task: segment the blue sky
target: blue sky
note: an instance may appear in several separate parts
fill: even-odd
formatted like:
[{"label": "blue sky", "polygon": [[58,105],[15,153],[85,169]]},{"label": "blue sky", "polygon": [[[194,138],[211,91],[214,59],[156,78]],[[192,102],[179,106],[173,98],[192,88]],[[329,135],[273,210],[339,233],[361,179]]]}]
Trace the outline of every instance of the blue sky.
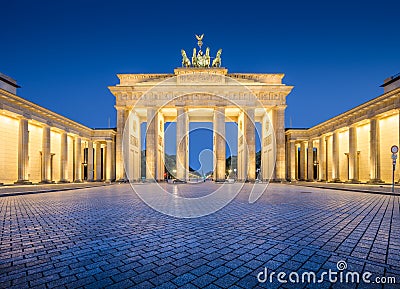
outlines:
[{"label": "blue sky", "polygon": [[4,1],[1,5],[2,19],[0,71],[16,79],[22,87],[17,94],[32,101],[91,127],[107,127],[110,118],[111,126],[115,126],[114,98],[106,87],[117,83],[116,73],[169,73],[180,64],[180,49],[190,50],[197,44],[193,34],[205,33],[204,45],[209,46],[214,54],[218,48],[223,48],[222,60],[224,66],[231,72],[285,73],[284,83],[296,86],[287,99],[286,126],[309,127],[325,120],[379,95],[383,92],[379,86],[385,78],[400,72],[400,40],[398,33],[400,5],[398,1],[296,1],[192,1],[179,2],[165,1],[17,1]]}]

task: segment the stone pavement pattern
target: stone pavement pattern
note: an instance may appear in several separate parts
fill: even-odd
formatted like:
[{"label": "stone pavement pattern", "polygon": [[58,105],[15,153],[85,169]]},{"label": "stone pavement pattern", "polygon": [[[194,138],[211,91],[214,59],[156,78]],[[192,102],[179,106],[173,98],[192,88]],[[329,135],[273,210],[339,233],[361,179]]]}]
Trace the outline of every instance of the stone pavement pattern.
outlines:
[{"label": "stone pavement pattern", "polygon": [[[350,271],[370,271],[376,276],[395,276],[400,283],[400,226],[399,197],[271,184],[259,201],[253,204],[247,202],[248,190],[244,190],[234,201],[221,210],[209,216],[193,219],[179,219],[163,215],[146,206],[126,184],[70,191],[4,197],[0,198],[0,288],[101,288],[153,288],[248,288],[257,287],[266,288],[267,284],[258,284],[256,276],[265,266],[270,270],[287,272],[296,271],[300,273],[306,271],[322,272],[330,268],[336,270],[336,261],[345,260]],[[184,196],[198,196],[216,188],[217,184],[207,183],[199,185],[163,185]],[[356,288],[357,284],[331,284],[326,282],[318,285],[318,288]],[[285,284],[282,288],[316,288],[317,285],[297,284]],[[357,288],[383,288],[378,284],[368,286],[360,284]],[[281,285],[275,282],[267,288],[275,288]],[[384,288],[399,288],[398,283]]]}]

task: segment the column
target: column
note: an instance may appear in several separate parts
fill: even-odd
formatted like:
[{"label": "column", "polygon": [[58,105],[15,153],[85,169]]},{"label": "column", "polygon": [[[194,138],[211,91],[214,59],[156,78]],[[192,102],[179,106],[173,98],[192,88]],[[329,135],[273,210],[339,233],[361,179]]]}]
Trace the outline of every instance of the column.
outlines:
[{"label": "column", "polygon": [[310,181],[314,181],[314,164],[313,155],[313,141],[311,140],[308,141],[307,158],[307,180]]},{"label": "column", "polygon": [[177,148],[176,159],[176,178],[185,182],[188,178],[188,169],[189,171],[188,164],[188,139],[189,121],[188,116],[187,109],[183,107],[178,107],[177,110],[176,133],[177,140],[176,143]]},{"label": "column", "polygon": [[68,133],[64,132],[62,133],[61,134],[61,143],[60,162],[60,182],[68,182],[67,178],[67,174],[68,154],[68,149],[67,138],[67,134]]},{"label": "column", "polygon": [[82,150],[81,137],[76,137],[75,140],[75,171],[74,182],[82,182]]},{"label": "column", "polygon": [[275,168],[275,162],[274,164],[275,155],[273,155],[275,148],[274,136],[273,134],[271,121],[269,118],[268,113],[265,108],[264,116],[262,118],[261,149],[261,175],[260,179],[264,181],[269,181],[274,178]]},{"label": "column", "polygon": [[146,179],[150,181],[155,181],[157,178],[157,153],[158,147],[157,149],[158,127],[157,128],[158,120],[158,114],[156,109],[152,108],[147,108],[147,120],[146,143]]},{"label": "column", "polygon": [[299,180],[304,181],[306,178],[306,142],[304,141],[302,141],[300,145],[300,160],[299,158],[300,165]]},{"label": "column", "polygon": [[51,152],[50,131],[50,127],[46,125],[42,129],[42,178],[41,183],[50,183],[52,182],[51,177]]},{"label": "column", "polygon": [[117,123],[116,144],[116,155],[115,159],[116,173],[116,179],[119,180],[126,180],[126,176],[123,157],[123,142],[122,144],[125,125],[127,119],[129,114],[129,110],[123,107],[117,107]]},{"label": "column", "polygon": [[[116,174],[115,169],[116,171],[115,153],[115,139],[114,140],[111,144],[112,146],[111,151],[112,149],[112,154],[111,159],[112,157],[111,164],[112,168],[111,169],[111,178],[112,180],[116,180]],[[139,167],[140,169],[141,161],[140,156],[139,158]],[[139,149],[141,149],[141,146],[139,146]]]},{"label": "column", "polygon": [[370,182],[373,183],[379,183],[383,181],[380,178],[380,136],[379,119],[373,117],[370,121]]},{"label": "column", "polygon": [[321,136],[319,139],[318,159],[319,165],[319,179],[320,181],[324,181],[327,180],[326,175],[326,140],[325,136]]},{"label": "column", "polygon": [[245,180],[251,181],[255,181],[256,177],[256,162],[255,157],[256,153],[255,148],[255,125],[254,121],[255,113],[255,108],[246,108],[244,115],[244,125],[245,153],[247,152],[245,167],[247,167],[247,179]]},{"label": "column", "polygon": [[334,131],[332,137],[332,181],[334,182],[338,182],[340,181],[339,166],[339,133],[338,131]]},{"label": "column", "polygon": [[87,180],[90,182],[94,181],[94,163],[93,146],[93,141],[89,140],[88,143],[88,151],[87,168]]},{"label": "column", "polygon": [[349,129],[349,181],[356,183],[357,183],[359,178],[358,173],[358,162],[357,141],[357,130],[356,126],[351,126]]},{"label": "column", "polygon": [[162,114],[159,110],[157,113],[158,117],[157,118],[157,125],[156,130],[157,128],[156,147],[156,171],[157,181],[164,181],[164,174],[165,170],[164,161],[165,156],[164,149],[164,119]]},{"label": "column", "polygon": [[29,141],[28,120],[25,118],[21,118],[19,122],[19,127],[18,150],[18,180],[14,183],[17,184],[28,184],[32,183],[28,181],[28,170],[29,160],[28,155],[29,149],[28,151]]},{"label": "column", "polygon": [[289,177],[292,181],[296,180],[296,146],[295,141],[291,140],[289,142]]},{"label": "column", "polygon": [[112,180],[112,141],[110,140],[106,140],[106,182],[111,182]]},{"label": "column", "polygon": [[102,163],[101,148],[101,144],[100,142],[96,142],[95,145],[95,155],[96,169],[95,173],[96,173],[95,177],[96,181],[101,181],[102,179]]},{"label": "column", "polygon": [[285,110],[286,106],[280,106],[272,110],[272,117],[273,125],[275,133],[276,145],[276,153],[275,176],[275,180],[280,181],[285,181],[285,131],[284,124]]},{"label": "column", "polygon": [[218,182],[219,181],[225,181],[226,175],[225,177],[226,165],[226,152],[225,129],[225,107],[218,107],[214,109],[213,126],[213,130],[214,138],[213,136],[214,144],[214,180]]}]

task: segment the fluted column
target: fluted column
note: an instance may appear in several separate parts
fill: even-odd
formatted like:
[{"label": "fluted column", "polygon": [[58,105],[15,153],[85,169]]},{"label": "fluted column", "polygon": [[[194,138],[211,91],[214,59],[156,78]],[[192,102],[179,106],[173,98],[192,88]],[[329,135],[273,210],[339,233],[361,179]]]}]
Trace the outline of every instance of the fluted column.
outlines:
[{"label": "fluted column", "polygon": [[101,144],[100,142],[96,142],[95,145],[95,156],[96,168],[95,173],[96,171],[96,175],[95,177],[96,181],[101,181],[102,179],[102,163],[101,148]]},{"label": "fluted column", "polygon": [[26,184],[30,183],[28,179],[28,172],[29,160],[28,155],[29,149],[29,141],[28,120],[25,118],[21,118],[19,121],[19,127],[18,150],[18,180],[14,183],[19,184]]},{"label": "fluted column", "polygon": [[[112,141],[111,146],[112,153],[111,158],[112,158],[111,163],[112,168],[111,169],[111,178],[112,180],[116,180],[116,174],[115,169],[116,171],[115,152],[115,148],[116,146],[115,141]],[[139,169],[141,165],[141,160],[139,156]],[[140,150],[140,147],[139,148]]]},{"label": "fluted column", "polygon": [[158,120],[158,111],[154,108],[147,108],[147,120],[146,143],[146,180],[153,181],[157,179],[157,154],[158,146],[157,142],[158,136],[158,126],[157,128]]},{"label": "fluted column", "polygon": [[188,178],[188,169],[189,171],[188,164],[188,137],[189,121],[188,116],[187,109],[183,107],[177,107],[176,136],[177,137],[176,144],[177,151],[176,156],[176,178],[180,180],[186,181]]},{"label": "fluted column", "polygon": [[319,139],[318,159],[319,165],[319,179],[320,181],[324,181],[327,180],[326,175],[326,140],[325,136],[321,136]]},{"label": "fluted column", "polygon": [[129,115],[129,110],[124,108],[121,108],[117,107],[117,123],[116,144],[116,155],[115,159],[116,173],[116,179],[119,180],[123,180],[127,179],[124,165],[123,154],[123,136],[124,132],[125,124]]},{"label": "fluted column", "polygon": [[370,182],[373,183],[378,183],[382,182],[380,175],[380,135],[379,120],[376,118],[372,118],[370,121]]},{"label": "fluted column", "polygon": [[307,158],[307,180],[310,181],[314,181],[314,169],[313,152],[313,142],[311,139],[309,142],[308,140]]},{"label": "fluted column", "polygon": [[303,140],[300,144],[300,156],[299,160],[300,166],[299,176],[299,180],[303,180],[302,181],[306,180],[306,142],[304,141]]},{"label": "fluted column", "polygon": [[296,146],[295,141],[292,141],[292,139],[289,143],[289,163],[290,167],[289,169],[290,175],[289,177],[292,181],[296,179]]},{"label": "fluted column", "polygon": [[107,182],[111,182],[112,180],[112,142],[111,140],[107,140],[106,143],[106,180]]},{"label": "fluted column", "polygon": [[339,166],[339,133],[338,131],[334,131],[332,137],[332,181],[335,182],[340,181]]},{"label": "fluted column", "polygon": [[245,153],[247,152],[245,167],[247,167],[247,181],[255,181],[256,177],[256,162],[255,155],[256,157],[255,144],[255,125],[254,121],[255,115],[255,108],[246,108],[244,115],[244,127],[245,149]]},{"label": "fluted column", "polygon": [[75,171],[74,182],[81,182],[82,180],[82,148],[81,137],[76,137],[75,140]]},{"label": "fluted column", "polygon": [[89,140],[88,143],[88,151],[87,168],[87,180],[90,181],[94,181],[94,163],[93,146],[93,141]]},{"label": "fluted column", "polygon": [[68,182],[67,175],[68,154],[68,149],[67,134],[68,133],[64,132],[62,133],[61,134],[61,143],[60,162],[60,182]]},{"label": "fluted column", "polygon": [[286,166],[285,159],[286,154],[285,151],[285,127],[284,123],[285,119],[285,110],[286,106],[280,106],[272,110],[273,125],[275,133],[276,145],[276,153],[275,176],[275,180],[280,181],[285,180],[285,164]]},{"label": "fluted column", "polygon": [[42,178],[41,182],[44,183],[49,183],[52,181],[51,178],[51,152],[50,131],[50,127],[46,125],[42,129]]},{"label": "fluted column", "polygon": [[225,129],[225,107],[218,107],[214,109],[213,125],[214,143],[214,181],[225,181],[226,159],[226,152]]},{"label": "fluted column", "polygon": [[359,179],[358,172],[358,162],[357,141],[357,130],[356,126],[351,126],[349,129],[349,181],[357,183]]}]

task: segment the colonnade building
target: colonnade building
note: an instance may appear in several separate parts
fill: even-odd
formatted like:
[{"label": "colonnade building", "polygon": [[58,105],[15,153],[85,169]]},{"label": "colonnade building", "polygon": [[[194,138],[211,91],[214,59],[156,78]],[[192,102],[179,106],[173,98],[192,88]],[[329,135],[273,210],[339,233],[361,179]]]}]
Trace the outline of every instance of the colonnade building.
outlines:
[{"label": "colonnade building", "polygon": [[[135,181],[141,178],[142,133],[146,133],[146,179],[162,180],[165,172],[164,159],[164,126],[166,122],[177,122],[177,154],[176,177],[183,180],[188,178],[188,127],[190,121],[213,122],[214,139],[214,180],[226,179],[225,122],[234,122],[238,124],[238,180],[256,180],[255,157],[255,122],[261,122],[261,166],[260,179],[347,182],[391,182],[392,166],[390,147],[399,144],[400,114],[400,76],[388,78],[383,85],[384,94],[335,117],[308,129],[284,129],[284,120],[287,96],[294,87],[282,84],[283,74],[228,73],[227,69],[220,67],[183,67],[175,69],[173,74],[118,74],[120,84],[108,87],[116,99],[117,129],[92,129],[24,99],[15,94],[18,86],[15,80],[0,73],[0,183],[9,184],[96,181],[111,181],[125,179]],[[395,173],[396,182],[400,177],[400,171],[397,166]],[[146,121],[146,132],[141,132],[141,125]]]},{"label": "colonnade building", "polygon": [[0,183],[7,184],[20,184],[66,182],[99,181],[111,181],[115,179],[115,139],[116,131],[112,129],[92,129],[24,99],[16,95],[18,86],[15,80],[0,73]]},{"label": "colonnade building", "polygon": [[[393,145],[399,145],[400,99],[400,74],[386,79],[383,85],[384,93],[377,97],[350,110],[308,129],[286,129],[286,175],[289,180],[297,180],[364,183],[371,183],[392,182],[393,163],[391,149]],[[400,175],[399,164],[395,171],[395,182],[399,181]]]}]

